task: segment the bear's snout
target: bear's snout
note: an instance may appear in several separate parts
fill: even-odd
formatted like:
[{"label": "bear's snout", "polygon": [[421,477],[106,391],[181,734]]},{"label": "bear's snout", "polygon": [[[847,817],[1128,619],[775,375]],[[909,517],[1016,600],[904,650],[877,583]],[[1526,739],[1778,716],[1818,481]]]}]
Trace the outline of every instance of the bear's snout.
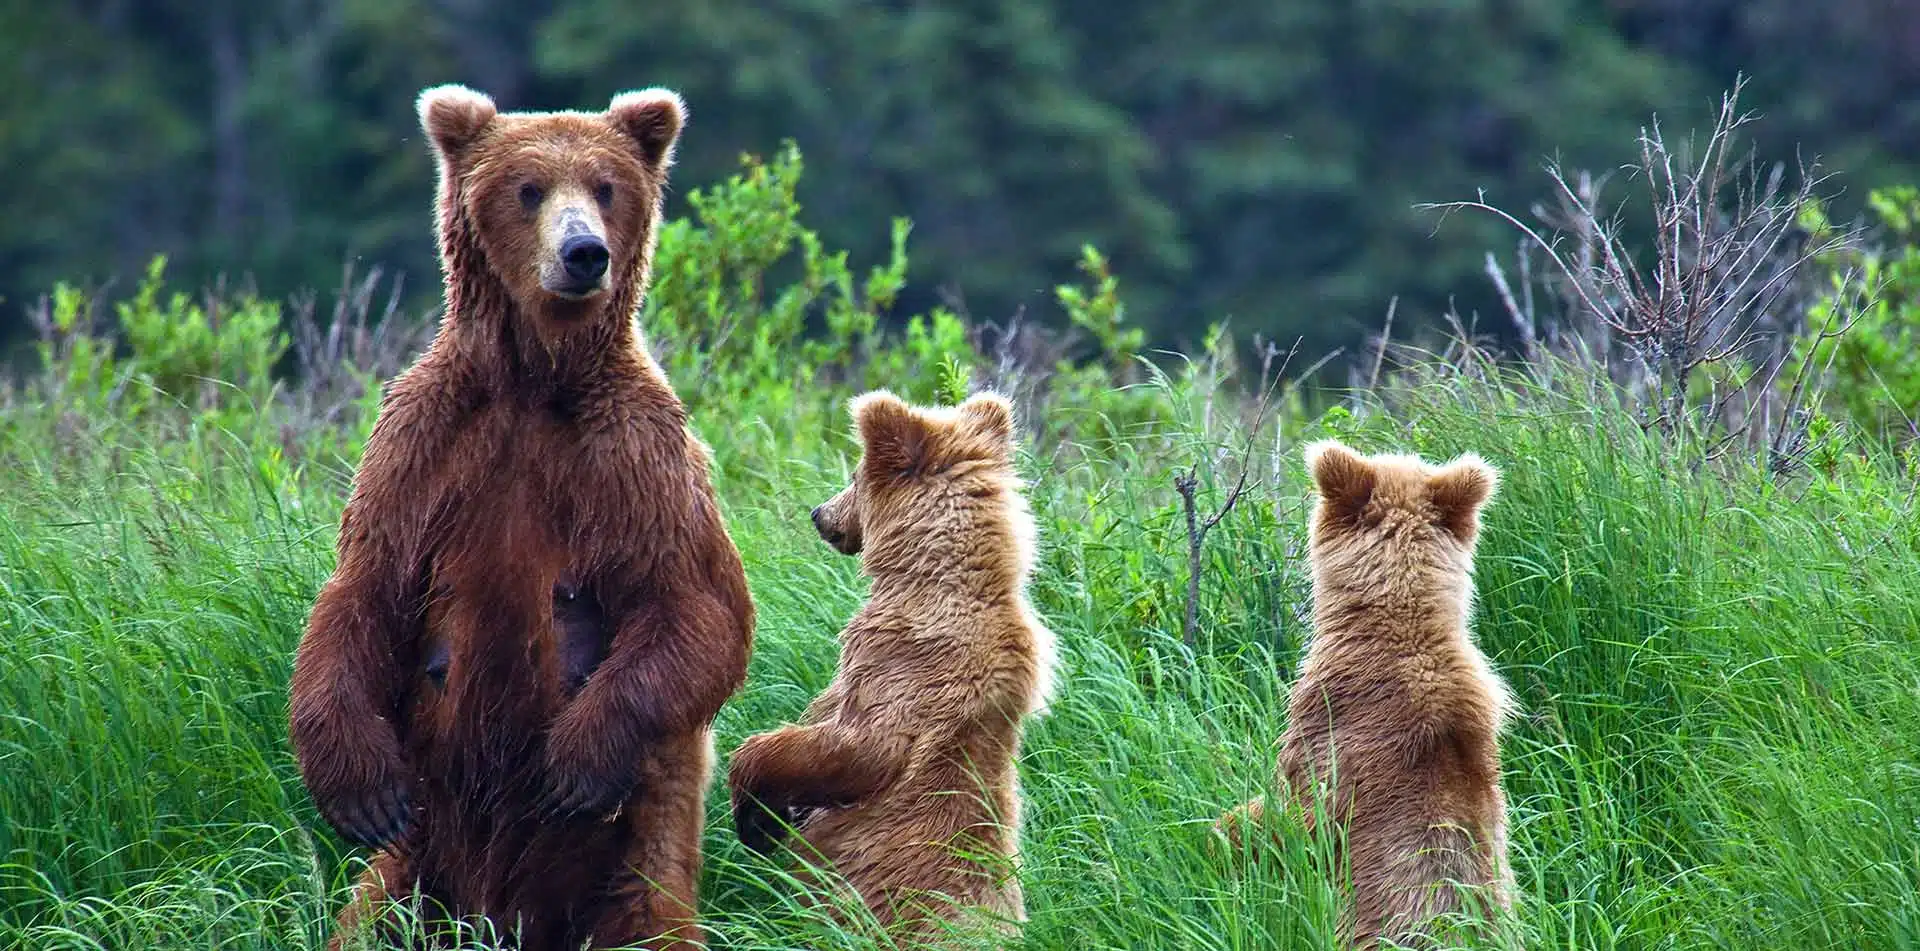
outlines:
[{"label": "bear's snout", "polygon": [[810,515],[816,531],[823,540],[842,554],[851,555],[859,554],[861,550],[861,541],[859,537],[833,524],[827,506],[823,504],[812,509]]},{"label": "bear's snout", "polygon": [[608,269],[611,254],[604,241],[598,236],[588,233],[578,233],[568,236],[560,247],[561,262],[565,273],[571,283],[581,291],[594,289]]},{"label": "bear's snout", "polygon": [[844,533],[830,526],[825,518],[824,506],[816,506],[811,511],[810,516],[816,530],[822,539],[837,549],[844,550],[845,538]]}]

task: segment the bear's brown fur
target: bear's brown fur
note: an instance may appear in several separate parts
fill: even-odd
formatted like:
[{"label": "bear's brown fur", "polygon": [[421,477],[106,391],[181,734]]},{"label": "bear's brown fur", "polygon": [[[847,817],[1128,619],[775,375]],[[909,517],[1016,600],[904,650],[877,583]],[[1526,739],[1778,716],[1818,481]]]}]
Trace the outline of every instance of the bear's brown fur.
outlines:
[{"label": "bear's brown fur", "polygon": [[342,934],[395,899],[421,899],[429,913],[489,919],[529,951],[700,940],[694,917],[704,793],[712,767],[710,721],[744,679],[754,618],[743,570],[710,486],[707,450],[689,430],[683,406],[637,336],[633,318],[647,282],[671,156],[684,116],[678,96],[660,89],[619,95],[605,113],[498,113],[491,99],[457,86],[423,91],[418,107],[439,171],[438,229],[447,312],[431,348],[389,386],[342,519],[336,570],[319,594],[297,654],[291,689],[291,735],[304,781],[324,816],[349,840],[382,848],[341,918]]},{"label": "bear's brown fur", "polygon": [[881,390],[854,400],[852,412],[864,453],[851,485],[812,514],[819,534],[844,553],[859,555],[872,584],[869,599],[842,632],[837,676],[807,709],[802,723],[751,737],[732,756],[729,775],[737,833],[751,848],[768,850],[791,823],[812,851],[849,884],[881,923],[899,934],[927,934],[942,920],[985,918],[1003,927],[1024,917],[1022,894],[1014,876],[1020,821],[1017,757],[1024,719],[1045,709],[1054,667],[1054,636],[1036,618],[1023,591],[1031,566],[1033,525],[1013,467],[1013,408],[997,395],[979,394],[956,408],[920,410]]},{"label": "bear's brown fur", "polygon": [[[1315,627],[1298,680],[1292,688],[1278,771],[1278,787],[1290,795],[1289,811],[1310,824],[1316,810],[1343,825],[1353,900],[1343,925],[1355,946],[1371,946],[1379,937],[1411,942],[1435,916],[1462,908],[1460,885],[1481,888],[1480,901],[1506,907],[1512,894],[1498,738],[1512,705],[1507,689],[1470,638],[1471,569],[1482,509],[1496,491],[1498,471],[1470,453],[1436,469],[1409,455],[1361,457],[1335,441],[1308,446],[1305,457],[1319,495],[1309,528]],[[1262,819],[1266,804],[1258,798],[1222,818],[1222,830],[1237,840],[1242,826]]]}]

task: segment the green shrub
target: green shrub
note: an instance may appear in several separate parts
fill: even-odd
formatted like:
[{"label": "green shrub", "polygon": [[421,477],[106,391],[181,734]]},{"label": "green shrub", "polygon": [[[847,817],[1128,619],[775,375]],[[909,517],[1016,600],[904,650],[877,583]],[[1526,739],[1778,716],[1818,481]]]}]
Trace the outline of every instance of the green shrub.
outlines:
[{"label": "green shrub", "polygon": [[280,329],[280,304],[245,294],[208,297],[201,303],[181,291],[163,295],[166,257],[156,255],[134,297],[115,306],[135,370],[160,393],[187,402],[199,397],[204,405],[220,402],[217,394],[207,395],[225,384],[262,403],[270,391],[273,370],[289,347],[289,336]]},{"label": "green shrub", "polygon": [[264,406],[273,397],[274,371],[289,347],[289,337],[280,327],[280,304],[247,294],[208,294],[198,300],[183,292],[165,292],[165,256],[155,256],[132,297],[113,304],[116,320],[111,333],[95,327],[91,315],[98,304],[68,284],[57,285],[49,298],[50,316],[37,349],[45,370],[42,380],[46,394],[82,408],[101,408],[110,400],[120,402],[119,410],[136,417],[161,399],[211,413],[240,407],[249,412]]},{"label": "green shrub", "polygon": [[[1877,438],[1910,441],[1920,437],[1920,326],[1920,188],[1905,186],[1874,191],[1868,204],[1885,240],[1879,247],[1831,260],[1830,289],[1809,309],[1811,335],[1803,339],[1801,357],[1826,374],[1825,393],[1827,408]],[[1814,230],[1825,226],[1817,216],[1808,223]],[[1819,331],[1844,329],[1844,333],[1825,337]]]}]

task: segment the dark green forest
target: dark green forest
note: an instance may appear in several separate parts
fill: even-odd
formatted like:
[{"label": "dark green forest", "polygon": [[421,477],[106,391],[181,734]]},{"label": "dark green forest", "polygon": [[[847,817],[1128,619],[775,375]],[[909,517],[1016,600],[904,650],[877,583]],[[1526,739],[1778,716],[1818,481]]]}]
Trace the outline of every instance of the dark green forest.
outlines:
[{"label": "dark green forest", "polygon": [[1403,326],[1494,310],[1483,255],[1512,249],[1513,234],[1488,216],[1441,216],[1419,203],[1486,197],[1520,213],[1550,194],[1549,161],[1603,172],[1635,157],[1636,132],[1656,115],[1670,136],[1700,127],[1738,74],[1752,77],[1741,100],[1763,119],[1748,128],[1764,161],[1821,160],[1840,209],[1856,208],[1871,186],[1920,179],[1920,4],[1901,0],[1359,0],[1352,2],[997,0],[861,3],[844,0],[710,0],[697,4],[572,0],[509,4],[467,0],[12,0],[0,6],[0,165],[9,175],[0,231],[0,338],[22,339],[27,309],[59,279],[130,293],[151,254],[166,252],[176,282],[250,281],[271,297],[336,288],[345,265],[402,275],[408,307],[432,307],[438,287],[428,219],[431,167],[411,110],[422,86],[456,80],[484,89],[508,108],[599,108],[620,89],[663,84],[682,91],[693,111],[674,185],[679,193],[726,178],[747,154],[772,155],[790,138],[808,161],[801,199],[826,239],[868,262],[884,258],[893,217],[911,219],[914,269],[903,309],[944,305],[978,321],[1057,321],[1052,286],[1071,277],[1082,244],[1100,247],[1124,282],[1133,319],[1161,344],[1192,345],[1210,321],[1323,350],[1378,324],[1393,297]]}]

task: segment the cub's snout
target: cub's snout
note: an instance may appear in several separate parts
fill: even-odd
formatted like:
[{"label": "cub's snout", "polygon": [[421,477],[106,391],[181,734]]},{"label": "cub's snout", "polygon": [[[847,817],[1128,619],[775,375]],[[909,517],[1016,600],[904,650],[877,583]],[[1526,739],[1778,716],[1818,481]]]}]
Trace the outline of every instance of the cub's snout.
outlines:
[{"label": "cub's snout", "polygon": [[860,549],[858,536],[852,536],[837,524],[828,505],[815,506],[811,511],[810,517],[817,532],[823,540],[843,554],[854,555],[859,553]]}]

